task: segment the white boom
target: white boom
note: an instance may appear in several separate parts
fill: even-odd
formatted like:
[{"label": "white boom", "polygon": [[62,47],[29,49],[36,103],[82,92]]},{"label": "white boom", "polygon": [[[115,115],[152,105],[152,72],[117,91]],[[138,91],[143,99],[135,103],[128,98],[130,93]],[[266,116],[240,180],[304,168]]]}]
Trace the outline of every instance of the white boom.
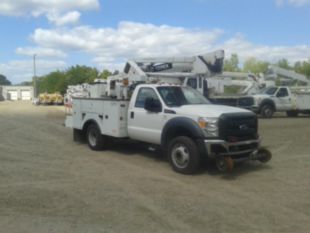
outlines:
[{"label": "white boom", "polygon": [[[224,50],[220,50],[202,55],[187,57],[160,57],[144,58],[132,59],[127,62],[122,73],[111,76],[105,81],[100,83],[90,90],[90,97],[109,96],[119,99],[126,99],[130,96],[129,92],[133,90],[136,84],[145,83],[169,83],[173,84],[186,85],[188,78],[200,79],[200,80],[222,73],[224,61]],[[198,91],[204,92],[202,89]]]},{"label": "white boom", "polygon": [[223,72],[223,73],[215,76],[208,80],[208,84],[210,88],[214,88],[213,93],[215,95],[224,93],[225,86],[237,86],[241,88],[237,94],[240,95],[249,95],[258,93],[261,89],[266,87],[273,86],[275,85],[274,81],[265,80],[264,76],[262,75],[255,75],[251,73],[241,72]]},{"label": "white boom", "polygon": [[269,66],[268,71],[268,78],[277,78],[278,75],[283,77],[287,79],[300,81],[300,82],[304,83],[308,85],[310,85],[310,81],[305,75],[299,74],[294,71],[289,70],[275,66]]},{"label": "white boom", "polygon": [[166,80],[166,78],[175,78],[196,77],[198,76],[209,77],[209,76],[221,73],[223,69],[224,52],[222,49],[217,51],[201,55],[189,57],[160,57],[133,59],[129,60],[126,64],[122,76],[126,76],[128,78],[129,82],[134,81],[146,82],[155,79],[163,79],[162,81]]}]

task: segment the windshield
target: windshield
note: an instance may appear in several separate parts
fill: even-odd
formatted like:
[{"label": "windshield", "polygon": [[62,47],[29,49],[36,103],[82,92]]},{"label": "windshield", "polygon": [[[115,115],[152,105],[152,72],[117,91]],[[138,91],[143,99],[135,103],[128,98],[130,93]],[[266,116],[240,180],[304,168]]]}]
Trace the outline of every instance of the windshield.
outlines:
[{"label": "windshield", "polygon": [[206,104],[210,104],[210,102],[202,95],[197,91],[189,87],[173,86],[166,86],[164,87],[159,87],[157,88],[160,95],[164,101],[166,105],[170,107],[186,105]]},{"label": "windshield", "polygon": [[270,87],[265,89],[260,93],[270,95],[274,95],[278,89],[277,87]]}]

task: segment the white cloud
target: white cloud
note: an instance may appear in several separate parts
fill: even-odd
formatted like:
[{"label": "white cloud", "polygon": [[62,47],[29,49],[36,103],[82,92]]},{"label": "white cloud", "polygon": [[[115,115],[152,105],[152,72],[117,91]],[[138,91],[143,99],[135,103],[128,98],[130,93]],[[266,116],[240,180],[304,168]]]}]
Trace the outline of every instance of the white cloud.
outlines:
[{"label": "white cloud", "polygon": [[0,15],[15,16],[23,15],[27,15],[38,16],[50,12],[65,12],[75,10],[89,10],[98,9],[100,4],[99,5],[99,0],[14,0],[1,0],[0,5]]},{"label": "white cloud", "polygon": [[277,6],[292,5],[298,7],[300,7],[310,4],[310,0],[275,0]]},{"label": "white cloud", "polygon": [[79,11],[82,11],[98,9],[100,5],[99,0],[36,0],[15,0],[17,1],[9,0],[1,0],[0,5],[0,15],[11,16],[26,16],[30,15],[34,17],[38,17],[42,15],[45,15],[49,21],[57,26],[63,26],[67,24],[75,24],[79,21],[81,14]]},{"label": "white cloud", "polygon": [[[7,63],[0,63],[0,67],[1,73],[7,77],[12,83],[16,84],[25,81],[31,81],[31,80],[33,76],[33,61],[34,60],[31,59],[27,60],[16,60],[10,61]],[[36,60],[37,74],[39,76],[48,73],[52,71],[64,69],[66,67],[66,63],[63,61],[47,60],[38,59]]]},{"label": "white cloud", "polygon": [[275,62],[280,59],[284,58],[288,59],[291,63],[301,60],[306,60],[310,59],[310,45],[283,46],[273,46],[261,45],[252,43],[247,40],[241,35],[236,35],[236,36],[226,41],[222,44],[218,46],[226,51],[226,57],[228,57],[233,53],[237,53],[241,61],[242,62],[249,58],[254,57],[261,60],[265,60],[271,62]]},{"label": "white cloud", "polygon": [[54,29],[50,30],[46,29],[37,29],[32,36],[33,41],[41,47],[58,48],[68,52],[72,51],[87,52],[95,57],[94,61],[107,61],[106,64],[116,60],[134,57],[179,55],[184,54],[197,54],[203,51],[208,51],[212,49],[212,45],[218,40],[224,31],[218,29],[210,30],[193,29],[188,29],[180,27],[173,27],[165,25],[159,26],[151,24],[146,24],[130,22],[120,22],[117,28],[97,28],[82,26],[84,27],[76,27],[70,30],[62,28]]},{"label": "white cloud", "polygon": [[55,57],[62,58],[66,57],[66,54],[60,50],[56,49],[47,48],[35,47],[23,47],[25,48],[20,47],[16,49],[16,54],[29,56],[33,56],[35,54],[40,57],[42,58],[49,57]]},{"label": "white cloud", "polygon": [[[130,22],[122,22],[115,28],[97,28],[86,26],[79,26],[71,28],[41,29],[36,29],[31,37],[37,47],[31,48],[18,48],[16,52],[19,54],[30,55],[41,52],[42,56],[62,57],[67,53],[67,61],[71,65],[70,59],[77,54],[79,54],[79,59],[85,55],[89,60],[81,61],[81,63],[92,63],[100,69],[107,68],[112,69],[121,69],[124,62],[130,58],[156,56],[172,56],[201,54],[218,49],[225,49],[227,58],[233,53],[238,53],[241,63],[251,57],[272,62],[285,58],[292,63],[299,60],[306,60],[310,59],[310,44],[290,46],[270,46],[262,44],[256,44],[250,41],[242,34],[238,34],[231,38],[223,39],[227,36],[224,31],[217,29],[212,30],[200,29],[189,29],[164,25],[158,26],[151,24],[146,24]],[[19,73],[23,73],[22,68]]]},{"label": "white cloud", "polygon": [[61,49],[69,53],[73,51],[84,52],[93,56],[93,61],[97,64],[103,64],[110,65],[134,57],[160,56],[183,55],[199,54],[216,49],[225,49],[227,54],[238,53],[242,61],[250,57],[255,57],[270,61],[276,61],[277,59],[286,58],[293,62],[297,60],[305,60],[309,58],[310,50],[310,45],[282,46],[271,46],[255,44],[250,42],[246,38],[239,34],[223,42],[223,31],[218,29],[211,30],[197,29],[188,29],[180,27],[173,27],[165,25],[159,26],[151,24],[146,24],[130,22],[121,22],[117,28],[108,28],[76,27],[70,30],[66,29],[37,29],[32,36],[34,42],[41,47],[56,48]]},{"label": "white cloud", "polygon": [[67,24],[74,24],[78,23],[81,15],[80,12],[76,11],[71,11],[63,15],[61,15],[57,12],[51,12],[47,14],[47,18],[49,21],[57,26],[63,26]]}]

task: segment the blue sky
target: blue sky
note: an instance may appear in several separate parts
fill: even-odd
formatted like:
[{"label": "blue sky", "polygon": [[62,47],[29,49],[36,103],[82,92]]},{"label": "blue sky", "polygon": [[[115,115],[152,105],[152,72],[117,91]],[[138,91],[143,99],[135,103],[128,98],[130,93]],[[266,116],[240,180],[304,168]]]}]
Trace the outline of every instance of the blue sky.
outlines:
[{"label": "blue sky", "polygon": [[101,70],[105,68],[112,69],[120,69],[127,58],[136,57],[182,55],[189,55],[203,53],[217,49],[225,49],[227,57],[232,53],[238,53],[241,62],[251,57],[274,62],[282,58],[286,58],[291,62],[310,59],[310,0],[262,0],[258,1],[242,0],[185,0],[181,1],[171,0],[144,1],[140,0],[44,0],[1,0],[0,5],[1,36],[0,65],[0,72],[14,83],[31,80],[33,74],[32,57],[36,53],[38,75],[42,75],[54,70],[62,70],[76,64],[83,64],[96,67]]}]

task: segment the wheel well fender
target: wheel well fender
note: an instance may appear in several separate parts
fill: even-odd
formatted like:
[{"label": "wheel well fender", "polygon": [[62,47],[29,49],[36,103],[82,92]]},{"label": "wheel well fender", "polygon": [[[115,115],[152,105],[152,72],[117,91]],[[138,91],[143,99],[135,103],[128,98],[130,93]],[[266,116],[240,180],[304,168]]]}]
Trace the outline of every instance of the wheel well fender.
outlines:
[{"label": "wheel well fender", "polygon": [[193,139],[194,140],[204,138],[204,134],[202,130],[197,123],[193,120],[189,118],[183,117],[178,117],[176,118],[170,119],[165,125],[162,132],[161,137],[161,144],[162,148],[167,148],[169,141],[173,138],[177,136],[187,136]]},{"label": "wheel well fender", "polygon": [[85,134],[87,132],[87,128],[92,124],[96,125],[100,131],[101,131],[99,126],[97,122],[94,120],[87,120],[84,124],[82,130]]}]

